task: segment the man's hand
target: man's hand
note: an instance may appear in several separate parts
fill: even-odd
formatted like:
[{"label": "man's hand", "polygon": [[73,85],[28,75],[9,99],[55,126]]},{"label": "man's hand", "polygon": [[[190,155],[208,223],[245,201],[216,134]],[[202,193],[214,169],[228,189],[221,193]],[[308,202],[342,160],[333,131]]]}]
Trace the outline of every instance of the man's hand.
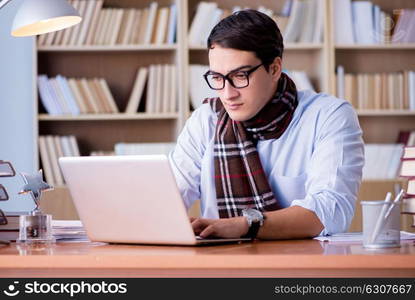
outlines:
[{"label": "man's hand", "polygon": [[200,236],[203,238],[209,237],[232,238],[238,238],[247,234],[249,228],[247,221],[245,217],[235,217],[233,218],[211,219],[194,218],[190,218],[191,223],[195,234]]}]

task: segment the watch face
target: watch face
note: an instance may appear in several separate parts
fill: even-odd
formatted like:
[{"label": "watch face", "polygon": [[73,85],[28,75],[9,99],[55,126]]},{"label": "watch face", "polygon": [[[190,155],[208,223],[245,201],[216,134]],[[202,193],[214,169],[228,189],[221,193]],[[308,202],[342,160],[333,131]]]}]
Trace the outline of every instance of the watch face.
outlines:
[{"label": "watch face", "polygon": [[247,211],[246,211],[250,218],[252,218],[252,221],[257,222],[262,220],[263,218],[263,216],[261,212],[255,209],[247,209]]}]

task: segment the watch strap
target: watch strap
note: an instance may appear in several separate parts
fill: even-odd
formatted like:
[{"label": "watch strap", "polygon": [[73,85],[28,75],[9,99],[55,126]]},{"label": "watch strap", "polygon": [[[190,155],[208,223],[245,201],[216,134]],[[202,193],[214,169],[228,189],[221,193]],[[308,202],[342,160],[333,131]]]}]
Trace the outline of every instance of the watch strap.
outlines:
[{"label": "watch strap", "polygon": [[243,237],[252,238],[250,239],[255,239],[258,233],[260,227],[260,222],[258,221],[256,222],[252,222],[251,226],[250,226],[248,231],[246,235]]}]

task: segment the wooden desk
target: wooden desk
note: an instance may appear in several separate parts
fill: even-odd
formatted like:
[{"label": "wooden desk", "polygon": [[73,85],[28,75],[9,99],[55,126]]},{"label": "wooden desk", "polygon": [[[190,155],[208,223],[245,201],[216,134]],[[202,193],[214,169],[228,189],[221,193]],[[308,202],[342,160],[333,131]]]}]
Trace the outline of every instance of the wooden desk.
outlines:
[{"label": "wooden desk", "polygon": [[14,244],[0,247],[0,277],[142,277],[415,277],[415,241],[405,241],[400,248],[394,248],[379,250],[366,250],[359,244],[334,244],[324,243],[314,240],[296,240],[294,241],[281,241],[232,244],[217,246],[191,247],[124,245],[116,245],[100,243],[59,243],[52,246],[35,248],[25,247]]}]

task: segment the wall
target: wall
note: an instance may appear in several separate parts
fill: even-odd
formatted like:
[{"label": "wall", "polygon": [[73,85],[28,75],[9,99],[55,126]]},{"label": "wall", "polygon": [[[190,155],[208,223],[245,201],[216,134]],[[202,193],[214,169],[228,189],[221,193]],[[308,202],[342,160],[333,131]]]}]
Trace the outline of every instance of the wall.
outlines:
[{"label": "wall", "polygon": [[[35,138],[37,130],[36,114],[35,96],[35,83],[34,72],[36,62],[33,37],[15,38],[10,35],[13,18],[22,0],[14,0],[0,10],[0,160],[7,160],[12,162],[17,173],[22,172],[34,173],[38,167],[37,150]],[[33,209],[34,205],[28,195],[18,195],[17,192],[23,187],[24,181],[18,173],[14,178],[0,178],[0,183],[6,187],[11,200],[4,202],[0,202],[0,208],[6,211],[25,211]]]}]

